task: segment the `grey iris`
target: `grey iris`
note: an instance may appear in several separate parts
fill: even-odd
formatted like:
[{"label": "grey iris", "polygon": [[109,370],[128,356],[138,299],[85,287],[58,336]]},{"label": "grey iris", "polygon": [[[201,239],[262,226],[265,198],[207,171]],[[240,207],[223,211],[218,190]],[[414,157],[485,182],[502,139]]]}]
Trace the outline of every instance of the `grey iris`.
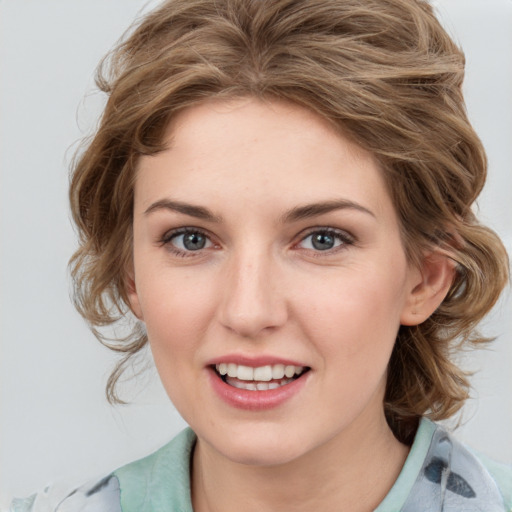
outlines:
[{"label": "grey iris", "polygon": [[317,233],[312,236],[312,244],[315,249],[320,250],[327,250],[333,248],[335,241],[334,237],[327,233]]},{"label": "grey iris", "polygon": [[188,233],[183,235],[183,244],[186,249],[191,251],[203,249],[206,243],[206,237],[199,233]]}]

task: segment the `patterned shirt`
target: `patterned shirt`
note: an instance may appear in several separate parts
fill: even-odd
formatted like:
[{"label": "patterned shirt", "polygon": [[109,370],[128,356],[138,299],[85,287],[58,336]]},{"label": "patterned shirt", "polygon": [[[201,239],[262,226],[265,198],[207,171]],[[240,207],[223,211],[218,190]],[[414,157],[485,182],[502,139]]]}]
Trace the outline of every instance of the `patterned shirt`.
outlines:
[{"label": "patterned shirt", "polygon": [[[422,419],[409,454],[396,483],[374,512],[512,512],[512,466],[499,464],[475,455],[439,426],[426,419]],[[61,495],[52,488],[23,500],[14,500],[9,512],[193,512],[190,494],[190,459],[197,436],[188,427],[170,442],[152,455],[124,466],[98,481],[83,486]]]}]

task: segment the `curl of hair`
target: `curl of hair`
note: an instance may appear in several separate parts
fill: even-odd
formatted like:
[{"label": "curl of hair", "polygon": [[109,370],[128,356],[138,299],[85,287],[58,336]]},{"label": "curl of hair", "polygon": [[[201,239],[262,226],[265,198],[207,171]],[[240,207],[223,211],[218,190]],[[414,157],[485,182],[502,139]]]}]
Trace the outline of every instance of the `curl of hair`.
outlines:
[{"label": "curl of hair", "polygon": [[477,221],[471,207],[484,185],[487,164],[482,144],[468,121],[461,89],[464,73],[464,56],[436,19],[428,2],[417,0],[169,0],[140,20],[98,67],[97,84],[109,97],[98,129],[89,145],[77,156],[71,181],[70,196],[73,218],[78,229],[80,245],[70,262],[77,308],[104,344],[125,354],[109,380],[106,393],[111,402],[120,401],[114,387],[129,358],[147,343],[145,331],[136,325],[129,335],[116,341],[106,339],[98,328],[116,323],[129,312],[125,275],[131,261],[133,188],[138,157],[163,151],[163,132],[177,112],[210,98],[252,97],[293,102],[318,113],[379,160],[400,219],[405,250],[411,262],[418,263],[424,253],[435,248],[447,251],[458,267],[450,292],[433,316],[419,326],[400,328],[389,366],[384,412],[397,438],[409,443],[421,414],[442,420],[457,411],[468,396],[468,376],[452,362],[453,352],[464,346],[488,341],[476,332],[477,323],[493,307],[508,279],[508,257],[498,236]]}]

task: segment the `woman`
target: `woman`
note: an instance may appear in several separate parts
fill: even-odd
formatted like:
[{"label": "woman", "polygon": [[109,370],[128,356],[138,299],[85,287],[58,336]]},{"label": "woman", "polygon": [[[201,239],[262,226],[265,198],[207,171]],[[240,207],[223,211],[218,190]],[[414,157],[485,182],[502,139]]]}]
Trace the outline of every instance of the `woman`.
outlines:
[{"label": "woman", "polygon": [[[135,320],[130,336],[109,346],[127,354],[108,382],[108,397],[117,400],[115,385],[127,361],[149,341],[159,374],[170,398],[191,428],[157,452],[65,497],[57,510],[232,510],[242,505],[249,510],[507,510],[512,506],[511,469],[478,458],[431,421],[453,416],[467,397],[468,379],[450,358],[456,347],[486,342],[474,328],[495,303],[507,279],[507,256],[496,234],[479,224],[470,208],[484,185],[486,166],[484,150],[466,118],[462,96],[463,56],[423,2],[406,0],[276,1],[169,1],[148,15],[108,60],[98,83],[110,96],[97,134],[75,164],[70,201],[82,244],[72,260],[78,309],[105,344],[99,329],[132,314]],[[35,509],[46,500],[42,494],[23,505]]]}]

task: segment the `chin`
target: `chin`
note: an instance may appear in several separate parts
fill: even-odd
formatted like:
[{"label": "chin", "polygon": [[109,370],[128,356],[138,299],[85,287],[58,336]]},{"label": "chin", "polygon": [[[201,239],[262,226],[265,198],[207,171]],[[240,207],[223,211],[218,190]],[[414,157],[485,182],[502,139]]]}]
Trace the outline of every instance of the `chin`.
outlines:
[{"label": "chin", "polygon": [[305,455],[309,450],[305,441],[305,437],[298,434],[293,434],[287,429],[266,428],[263,424],[258,427],[227,430],[228,435],[214,438],[211,434],[203,438],[214,450],[233,462],[240,464],[254,466],[276,466],[289,463]]},{"label": "chin", "polygon": [[231,461],[239,464],[257,467],[265,467],[285,465],[299,458],[304,454],[303,450],[297,449],[293,449],[293,447],[278,447],[274,444],[271,446],[254,445],[250,447],[246,447],[237,446],[233,447],[226,455]]}]

